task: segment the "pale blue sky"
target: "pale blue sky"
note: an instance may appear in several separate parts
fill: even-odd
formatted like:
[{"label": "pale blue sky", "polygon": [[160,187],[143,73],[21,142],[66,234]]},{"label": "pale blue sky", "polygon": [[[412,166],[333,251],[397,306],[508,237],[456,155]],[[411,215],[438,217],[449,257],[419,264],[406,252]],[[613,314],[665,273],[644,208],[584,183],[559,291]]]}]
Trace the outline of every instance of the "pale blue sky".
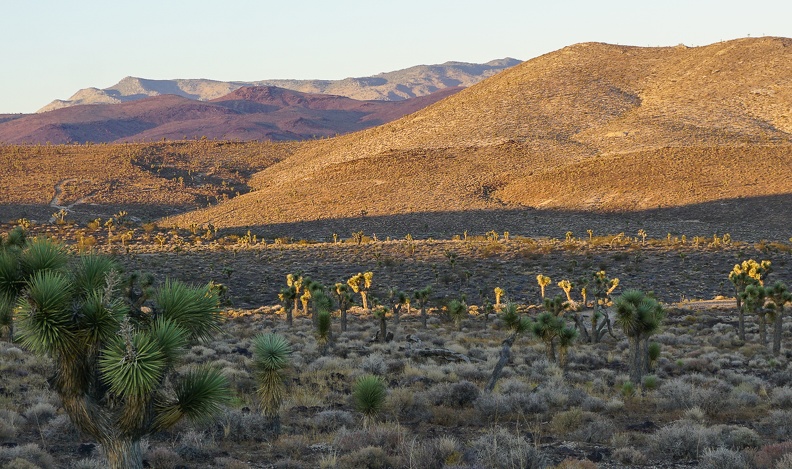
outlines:
[{"label": "pale blue sky", "polygon": [[183,78],[209,78],[221,80],[258,80],[272,78],[312,78],[337,79],[352,76],[365,76],[419,64],[441,63],[449,60],[481,62],[508,56],[525,60],[577,42],[594,41],[644,46],[687,44],[696,46],[749,35],[792,36],[792,1],[676,0],[651,1],[515,0],[468,1],[464,0],[402,0],[397,2],[372,0],[270,1],[223,0],[160,1],[69,0],[0,0],[0,113],[33,112],[56,98],[65,99],[82,87],[109,87],[127,75],[158,79]]}]

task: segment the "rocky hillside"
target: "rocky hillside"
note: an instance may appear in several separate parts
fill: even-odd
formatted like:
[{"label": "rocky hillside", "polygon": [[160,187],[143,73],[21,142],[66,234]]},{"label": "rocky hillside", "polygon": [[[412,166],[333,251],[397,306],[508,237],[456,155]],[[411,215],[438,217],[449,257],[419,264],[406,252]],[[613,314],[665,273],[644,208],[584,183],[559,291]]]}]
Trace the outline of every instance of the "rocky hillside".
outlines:
[{"label": "rocky hillside", "polygon": [[280,79],[249,82],[239,81],[226,82],[206,79],[190,79],[156,80],[134,77],[126,77],[117,84],[105,89],[89,88],[80,90],[67,100],[56,100],[39,110],[39,113],[81,104],[116,104],[164,94],[172,94],[196,100],[207,101],[221,97],[239,88],[249,86],[273,86],[308,93],[332,94],[359,100],[374,100],[397,101],[427,95],[446,88],[467,87],[510,67],[519,64],[520,60],[505,58],[481,64],[458,62],[448,62],[436,65],[420,65],[397,71],[382,73],[370,77],[348,78],[340,80],[298,80]]},{"label": "rocky hillside", "polygon": [[[557,210],[585,213],[639,211],[700,206],[700,210],[678,215],[696,221],[717,217],[724,229],[741,222],[730,213],[717,213],[711,204],[734,201],[750,214],[750,207],[742,205],[792,195],[792,38],[748,38],[693,48],[681,47],[644,48],[592,43],[574,45],[523,63],[421,111],[388,124],[337,138],[305,145],[293,155],[253,177],[254,192],[210,208],[171,220],[179,222],[208,222],[225,226],[271,225],[322,220],[355,220],[377,217],[386,230],[388,218],[418,213],[469,213],[472,221],[503,210]],[[389,231],[410,231],[409,226]]]}]

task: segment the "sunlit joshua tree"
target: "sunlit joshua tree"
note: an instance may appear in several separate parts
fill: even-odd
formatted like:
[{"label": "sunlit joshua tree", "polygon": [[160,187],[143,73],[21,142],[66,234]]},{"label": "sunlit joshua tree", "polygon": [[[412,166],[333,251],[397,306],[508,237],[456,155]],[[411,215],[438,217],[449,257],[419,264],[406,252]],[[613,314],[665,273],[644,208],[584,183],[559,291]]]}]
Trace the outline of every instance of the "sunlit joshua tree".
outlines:
[{"label": "sunlit joshua tree", "polygon": [[537,280],[540,289],[542,301],[545,297],[545,288],[550,285],[552,281],[550,277],[540,274],[536,276]]},{"label": "sunlit joshua tree", "polygon": [[738,336],[740,340],[744,341],[745,337],[744,314],[742,304],[742,295],[748,285],[763,285],[763,277],[771,271],[771,264],[769,260],[757,261],[750,259],[734,266],[728,277],[730,281],[735,287],[735,295],[738,314]]},{"label": "sunlit joshua tree", "polygon": [[359,293],[361,297],[363,309],[368,309],[368,292],[372,286],[373,272],[368,272],[364,273],[358,273],[347,280],[347,284],[355,293]]},{"label": "sunlit joshua tree", "polygon": [[505,294],[505,290],[499,287],[495,287],[494,291],[496,303],[495,301],[495,307],[496,311],[500,311],[501,307],[501,299],[504,294]]},{"label": "sunlit joshua tree", "polygon": [[347,311],[352,301],[352,295],[350,292],[349,286],[343,283],[336,283],[334,290],[333,295],[338,305],[340,311],[341,327],[342,332],[347,331]]}]

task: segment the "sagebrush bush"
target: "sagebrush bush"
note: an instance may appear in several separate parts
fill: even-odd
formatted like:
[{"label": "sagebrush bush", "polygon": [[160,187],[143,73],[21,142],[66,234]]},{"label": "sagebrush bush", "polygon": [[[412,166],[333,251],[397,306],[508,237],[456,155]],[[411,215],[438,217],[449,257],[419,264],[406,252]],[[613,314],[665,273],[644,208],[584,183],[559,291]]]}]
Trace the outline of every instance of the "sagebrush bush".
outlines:
[{"label": "sagebrush bush", "polygon": [[623,464],[626,464],[632,466],[643,465],[648,461],[643,451],[638,450],[632,447],[623,447],[615,450],[612,454],[613,459]]},{"label": "sagebrush bush", "polygon": [[463,380],[456,383],[442,383],[434,386],[428,390],[428,396],[431,402],[435,405],[441,405],[449,407],[462,407],[471,405],[479,396],[480,392],[476,385],[468,381]]},{"label": "sagebrush bush", "polygon": [[361,363],[361,368],[364,372],[380,376],[384,375],[387,371],[387,366],[385,360],[381,354],[377,353],[372,353],[364,358]]},{"label": "sagebrush bush", "polygon": [[173,469],[182,464],[182,458],[175,452],[169,448],[161,447],[157,447],[146,452],[145,459],[147,459],[152,469]]},{"label": "sagebrush bush", "polygon": [[353,414],[347,411],[330,409],[322,411],[313,416],[310,422],[312,427],[318,431],[323,432],[331,432],[339,430],[341,428],[352,428],[356,422]]},{"label": "sagebrush bush", "polygon": [[30,443],[12,447],[0,447],[0,467],[7,468],[15,467],[12,464],[19,468],[27,467],[23,464],[28,463],[28,467],[38,467],[42,469],[50,469],[55,467],[54,459],[44,450],[37,444]]},{"label": "sagebrush bush", "polygon": [[706,449],[703,453],[699,465],[701,469],[744,469],[749,466],[748,462],[744,455],[738,451],[733,450],[726,448],[718,448],[714,449]]},{"label": "sagebrush bush", "polygon": [[674,459],[697,459],[704,450],[717,448],[723,444],[720,428],[710,428],[699,424],[683,420],[675,422],[659,429],[656,433],[652,442],[655,450],[660,455]]},{"label": "sagebrush bush", "polygon": [[547,467],[549,462],[544,455],[532,444],[527,441],[523,436],[514,433],[503,427],[490,428],[486,433],[475,440],[472,445],[477,455],[479,463],[486,467],[493,467],[514,469],[523,468],[537,469]]},{"label": "sagebrush bush", "polygon": [[780,387],[774,389],[772,393],[771,403],[775,407],[782,409],[792,409],[792,387],[788,386]]}]

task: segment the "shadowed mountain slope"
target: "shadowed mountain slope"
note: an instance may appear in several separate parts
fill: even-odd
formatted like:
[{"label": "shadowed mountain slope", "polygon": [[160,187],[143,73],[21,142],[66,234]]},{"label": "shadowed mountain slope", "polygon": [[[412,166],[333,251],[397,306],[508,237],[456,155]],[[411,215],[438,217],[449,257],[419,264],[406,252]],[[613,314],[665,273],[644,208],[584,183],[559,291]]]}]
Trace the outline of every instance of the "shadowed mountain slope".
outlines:
[{"label": "shadowed mountain slope", "polygon": [[56,100],[39,110],[39,113],[82,104],[116,104],[166,94],[171,94],[203,101],[219,98],[241,87],[254,86],[273,86],[308,93],[317,93],[339,95],[358,100],[375,100],[396,101],[428,95],[444,88],[467,87],[510,67],[519,64],[519,60],[507,58],[490,61],[484,64],[476,64],[460,62],[450,62],[434,65],[420,65],[401,70],[383,73],[371,77],[347,78],[340,80],[304,80],[288,79],[266,80],[251,82],[238,81],[228,82],[204,79],[154,80],[127,76],[117,84],[105,89],[89,88],[80,90],[67,100]]},{"label": "shadowed mountain slope", "polygon": [[303,93],[274,87],[245,87],[210,102],[202,102],[174,95],[164,95],[118,104],[102,104],[75,106],[44,113],[28,115],[0,123],[0,143],[47,143],[150,141],[205,137],[209,138],[241,140],[295,140],[330,136],[355,131],[384,123],[413,112],[457,92],[461,88],[447,88],[430,95],[396,102],[376,101],[361,101],[339,96]]},{"label": "shadowed mountain slope", "polygon": [[[697,48],[678,47],[646,48],[590,43],[574,45],[521,64],[420,111],[385,125],[324,141],[306,143],[290,157],[256,174],[252,181],[253,192],[211,208],[172,219],[180,223],[194,222],[228,226],[262,225],[359,216],[386,216],[410,213],[532,208],[613,212],[674,207],[752,196],[752,200],[792,193],[792,39],[781,38],[739,39]],[[724,226],[739,222],[724,213]]]}]

